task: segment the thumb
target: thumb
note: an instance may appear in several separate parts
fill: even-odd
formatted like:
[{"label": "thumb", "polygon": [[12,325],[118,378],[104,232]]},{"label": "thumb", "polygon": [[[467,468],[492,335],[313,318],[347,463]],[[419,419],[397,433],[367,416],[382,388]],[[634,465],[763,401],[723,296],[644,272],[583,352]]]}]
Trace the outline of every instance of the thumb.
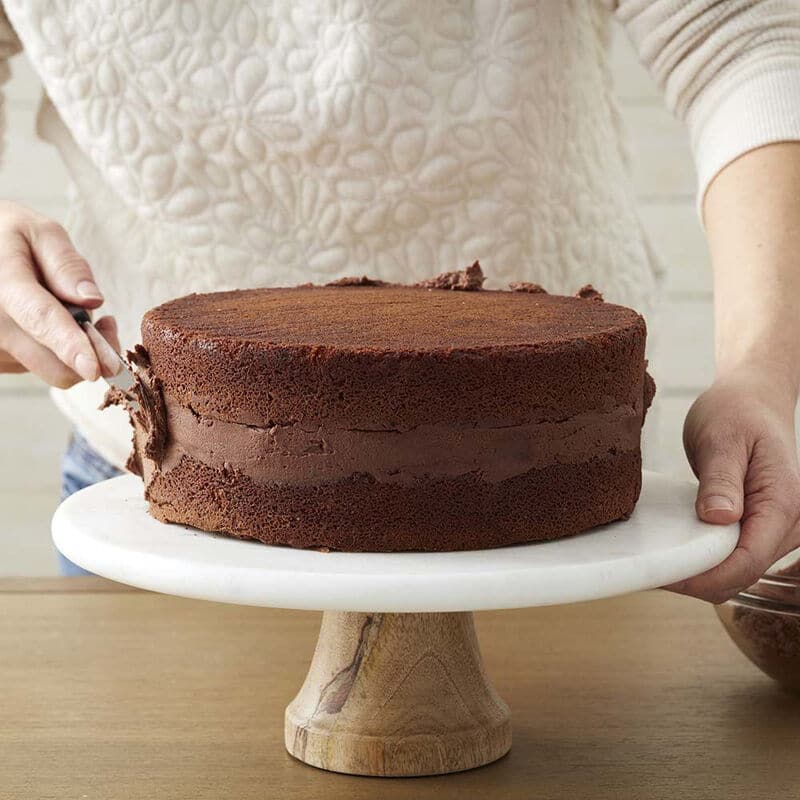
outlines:
[{"label": "thumb", "polygon": [[103,302],[103,297],[95,282],[91,269],[86,261],[76,250],[65,229],[54,220],[44,219],[32,223],[29,233],[31,248],[41,275],[47,288],[60,299],[89,308],[95,308]]},{"label": "thumb", "polygon": [[743,512],[743,498],[744,484],[748,463],[748,456],[743,447],[736,447],[732,444],[728,447],[720,447],[708,446],[700,452],[695,453],[695,466],[699,481],[699,486],[696,503],[696,511],[699,518],[705,522],[717,524],[731,524],[741,519]]}]

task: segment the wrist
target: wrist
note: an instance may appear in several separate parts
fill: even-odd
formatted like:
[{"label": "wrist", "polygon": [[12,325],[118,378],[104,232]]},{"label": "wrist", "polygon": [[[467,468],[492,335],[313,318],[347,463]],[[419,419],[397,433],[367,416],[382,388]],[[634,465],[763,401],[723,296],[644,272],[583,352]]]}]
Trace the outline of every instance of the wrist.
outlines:
[{"label": "wrist", "polygon": [[[784,389],[796,400],[800,386],[800,331],[795,313],[776,313],[771,317],[766,314],[737,315],[733,320],[718,309],[715,342],[716,375],[720,377],[732,374],[743,375],[751,374],[754,379],[764,379]],[[759,316],[764,321],[759,325]],[[742,325],[742,319],[748,320]]]},{"label": "wrist", "polygon": [[779,355],[756,351],[737,357],[718,361],[714,382],[725,384],[733,384],[751,391],[766,393],[773,403],[787,409],[793,414],[800,394],[800,379],[796,364],[787,361]]}]

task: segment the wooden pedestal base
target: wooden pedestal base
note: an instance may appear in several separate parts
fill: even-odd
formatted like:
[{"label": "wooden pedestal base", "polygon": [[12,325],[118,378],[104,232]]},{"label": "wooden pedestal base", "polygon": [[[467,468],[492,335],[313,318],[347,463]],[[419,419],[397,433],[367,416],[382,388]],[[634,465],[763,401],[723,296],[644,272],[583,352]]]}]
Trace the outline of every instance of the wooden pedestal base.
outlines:
[{"label": "wooden pedestal base", "polygon": [[331,771],[371,776],[416,776],[449,773],[485,765],[505,755],[512,743],[508,708],[486,679],[471,613],[371,614],[348,612],[325,612],[312,664],[300,692],[285,711],[285,740],[288,753],[308,764]]}]

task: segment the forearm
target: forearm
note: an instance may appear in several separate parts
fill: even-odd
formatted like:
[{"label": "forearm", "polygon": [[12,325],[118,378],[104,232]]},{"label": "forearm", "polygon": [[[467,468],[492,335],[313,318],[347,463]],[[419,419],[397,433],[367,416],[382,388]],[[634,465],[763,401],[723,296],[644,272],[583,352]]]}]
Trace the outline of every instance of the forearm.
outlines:
[{"label": "forearm", "polygon": [[684,443],[689,461],[698,478],[697,515],[706,522],[742,525],[737,548],[719,566],[672,588],[719,603],[754,582],[776,560],[800,544],[800,470],[795,443],[794,418],[800,382],[800,141],[800,4],[783,0],[688,0],[654,3],[647,0],[611,0],[641,59],[664,92],[670,109],[686,122],[695,159],[714,274],[715,302],[716,379],[691,407],[684,426]]},{"label": "forearm", "polygon": [[796,400],[800,378],[800,141],[769,145],[746,153],[723,169],[710,185],[704,200],[704,214],[714,277],[716,375],[723,376],[744,369],[764,368],[774,380],[778,391],[784,391],[791,402]]}]

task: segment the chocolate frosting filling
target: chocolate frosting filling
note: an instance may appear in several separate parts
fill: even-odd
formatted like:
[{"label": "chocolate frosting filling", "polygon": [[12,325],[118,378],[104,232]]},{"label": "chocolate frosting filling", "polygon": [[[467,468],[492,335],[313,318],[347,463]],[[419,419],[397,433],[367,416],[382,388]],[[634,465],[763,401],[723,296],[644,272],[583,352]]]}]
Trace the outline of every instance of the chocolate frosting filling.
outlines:
[{"label": "chocolate frosting filling", "polygon": [[167,414],[164,400],[162,383],[153,373],[147,351],[140,345],[136,345],[133,351],[127,351],[128,362],[134,367],[135,382],[130,395],[115,387],[109,389],[100,408],[101,410],[111,405],[123,406],[128,412],[135,431],[133,451],[126,465],[129,470],[139,475],[144,475],[144,469],[140,459],[142,455],[159,466],[163,460],[168,438]]},{"label": "chocolate frosting filling", "polygon": [[476,261],[464,270],[443,273],[433,278],[421,281],[412,285],[419,288],[442,289],[448,290],[475,291],[481,290],[485,279],[478,261]]},{"label": "chocolate frosting filling", "polygon": [[423,425],[408,431],[329,428],[322,423],[308,422],[261,427],[223,421],[200,415],[166,398],[167,418],[171,436],[160,467],[166,473],[179,463],[184,454],[213,468],[239,471],[259,483],[303,485],[342,480],[356,474],[368,474],[381,483],[412,483],[429,478],[453,477],[477,471],[485,481],[493,484],[553,463],[571,464],[638,447],[643,407],[619,406],[606,412],[581,414],[558,422],[542,422],[501,427]]},{"label": "chocolate frosting filling", "polygon": [[[441,289],[446,290],[475,291],[481,290],[485,281],[485,277],[477,259],[473,264],[462,270],[444,272],[432,278],[408,285],[388,282],[364,275],[360,276],[346,276],[324,284],[325,287],[394,287],[409,286],[413,288]],[[315,288],[315,284],[311,283],[301,284],[298,288]],[[532,287],[537,285],[520,283],[511,285]],[[537,292],[546,293],[544,289],[538,287]],[[520,289],[520,291],[534,291],[530,289]]]},{"label": "chocolate frosting filling", "polygon": [[603,301],[603,295],[590,284],[587,284],[579,289],[575,296],[579,298],[591,300]]},{"label": "chocolate frosting filling", "polygon": [[358,277],[345,277],[326,283],[325,286],[330,287],[349,287],[362,286],[379,287],[392,285],[384,281],[370,278],[365,275]]},{"label": "chocolate frosting filling", "polygon": [[547,294],[547,292],[540,284],[529,282],[513,282],[509,284],[509,289],[513,292],[518,292],[532,294]]}]

